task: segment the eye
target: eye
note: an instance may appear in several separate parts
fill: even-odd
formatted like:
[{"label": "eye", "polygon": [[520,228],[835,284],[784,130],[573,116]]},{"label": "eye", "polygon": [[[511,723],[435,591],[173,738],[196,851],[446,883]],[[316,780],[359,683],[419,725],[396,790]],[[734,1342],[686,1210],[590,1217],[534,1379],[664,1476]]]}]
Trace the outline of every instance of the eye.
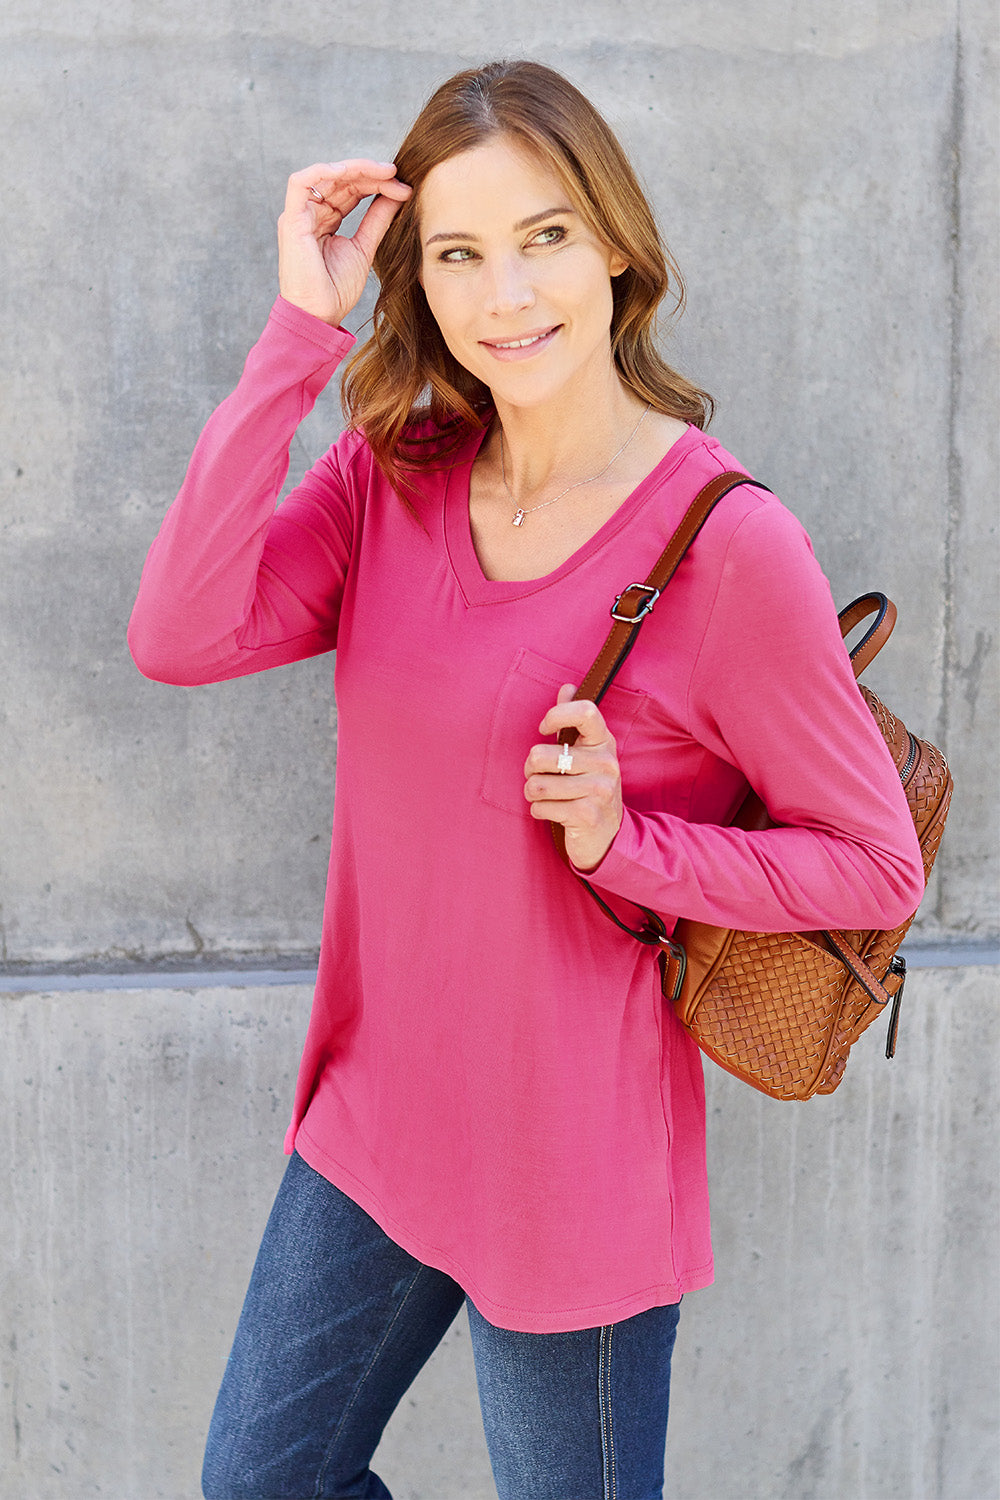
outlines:
[{"label": "eye", "polygon": [[549,225],[538,231],[528,243],[546,246],[556,244],[565,239],[567,232],[563,226],[555,225]]},{"label": "eye", "polygon": [[475,253],[470,247],[455,247],[441,253],[438,258],[440,262],[447,264],[460,264],[474,258]]}]

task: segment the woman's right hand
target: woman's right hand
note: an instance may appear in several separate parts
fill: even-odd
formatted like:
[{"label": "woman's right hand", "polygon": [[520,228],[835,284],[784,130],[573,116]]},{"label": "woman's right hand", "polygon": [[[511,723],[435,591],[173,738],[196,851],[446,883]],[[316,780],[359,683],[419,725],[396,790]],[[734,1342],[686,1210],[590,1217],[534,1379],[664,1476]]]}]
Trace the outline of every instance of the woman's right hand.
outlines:
[{"label": "woman's right hand", "polygon": [[[413,189],[395,179],[395,165],[362,159],[316,164],[289,177],[284,211],[278,219],[279,289],[283,298],[334,326],[339,326],[360,298],[370,272],[376,250],[397,210],[410,196]],[[337,233],[344,219],[365,197],[375,196],[352,238]]]}]

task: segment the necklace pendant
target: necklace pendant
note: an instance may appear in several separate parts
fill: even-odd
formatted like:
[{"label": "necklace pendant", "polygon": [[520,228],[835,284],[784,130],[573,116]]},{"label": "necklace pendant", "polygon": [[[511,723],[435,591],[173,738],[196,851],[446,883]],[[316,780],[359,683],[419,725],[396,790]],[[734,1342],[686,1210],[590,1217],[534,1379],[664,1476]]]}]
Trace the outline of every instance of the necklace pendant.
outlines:
[{"label": "necklace pendant", "polygon": [[512,520],[512,524],[517,527],[521,526],[525,517],[525,512],[523,508],[519,508],[516,512]]}]

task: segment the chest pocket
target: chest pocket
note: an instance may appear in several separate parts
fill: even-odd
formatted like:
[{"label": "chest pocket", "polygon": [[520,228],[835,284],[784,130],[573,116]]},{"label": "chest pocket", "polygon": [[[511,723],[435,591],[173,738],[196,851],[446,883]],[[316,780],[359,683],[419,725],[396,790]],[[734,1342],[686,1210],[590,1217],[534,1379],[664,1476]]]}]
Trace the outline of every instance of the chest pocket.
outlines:
[{"label": "chest pocket", "polygon": [[[504,678],[495,701],[487,739],[480,795],[490,805],[521,817],[530,817],[524,793],[524,762],[532,746],[543,741],[537,726],[554,702],[560,685],[580,679],[580,670],[553,662],[525,648],[520,648]],[[620,760],[648,695],[612,684],[602,699],[600,709],[615,739]]]}]

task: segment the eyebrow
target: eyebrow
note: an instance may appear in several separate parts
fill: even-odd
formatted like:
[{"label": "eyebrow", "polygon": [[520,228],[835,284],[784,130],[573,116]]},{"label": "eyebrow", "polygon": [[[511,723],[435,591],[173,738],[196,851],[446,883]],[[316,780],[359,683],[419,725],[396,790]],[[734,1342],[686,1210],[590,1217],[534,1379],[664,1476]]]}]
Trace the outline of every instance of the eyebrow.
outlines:
[{"label": "eyebrow", "polygon": [[[558,216],[563,216],[577,213],[572,207],[564,205],[548,209],[540,213],[532,215],[515,223],[513,227],[515,232],[521,232],[547,219]],[[425,243],[429,245],[441,241],[473,241],[479,239],[475,234],[468,232],[447,231],[435,234],[429,237]]]}]

